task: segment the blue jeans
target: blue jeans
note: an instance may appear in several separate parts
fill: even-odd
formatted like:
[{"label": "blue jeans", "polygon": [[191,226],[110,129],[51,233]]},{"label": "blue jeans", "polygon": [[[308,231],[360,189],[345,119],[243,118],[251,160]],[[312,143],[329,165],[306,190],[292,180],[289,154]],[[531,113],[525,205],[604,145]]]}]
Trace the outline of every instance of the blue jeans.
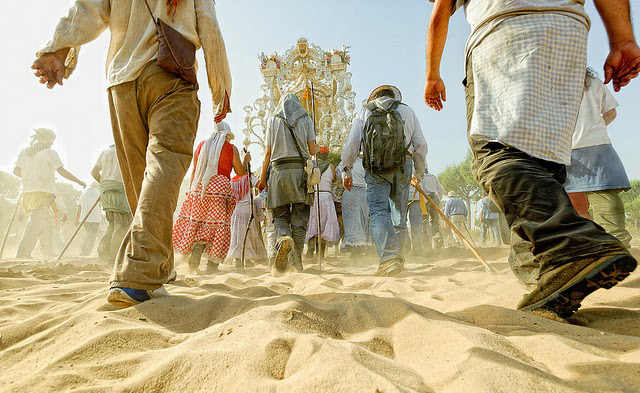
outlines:
[{"label": "blue jeans", "polygon": [[423,242],[423,216],[422,211],[419,200],[415,200],[409,204],[409,219],[411,230],[411,248],[413,252],[417,252],[422,250]]},{"label": "blue jeans", "polygon": [[367,202],[369,207],[370,227],[371,234],[381,263],[397,258],[403,258],[403,251],[408,242],[407,217],[409,194],[409,187],[411,182],[413,161],[407,157],[403,173],[399,170],[395,172],[383,175],[378,175],[366,172],[365,179],[367,186]]}]

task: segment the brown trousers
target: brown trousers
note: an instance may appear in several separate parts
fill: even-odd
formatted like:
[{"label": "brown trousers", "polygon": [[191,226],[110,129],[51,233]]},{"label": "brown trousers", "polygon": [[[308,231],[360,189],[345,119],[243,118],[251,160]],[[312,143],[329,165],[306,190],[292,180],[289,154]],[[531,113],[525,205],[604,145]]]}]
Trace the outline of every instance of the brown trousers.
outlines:
[{"label": "brown trousers", "polygon": [[109,91],[110,110],[116,149],[128,200],[133,216],[133,222],[119,250],[111,280],[111,287],[123,287],[144,290],[154,290],[165,284],[174,264],[172,242],[173,215],[177,205],[180,187],[191,161],[200,112],[200,103],[197,97],[198,88],[175,75],[162,70],[155,62],[150,62],[136,80],[111,87]]}]

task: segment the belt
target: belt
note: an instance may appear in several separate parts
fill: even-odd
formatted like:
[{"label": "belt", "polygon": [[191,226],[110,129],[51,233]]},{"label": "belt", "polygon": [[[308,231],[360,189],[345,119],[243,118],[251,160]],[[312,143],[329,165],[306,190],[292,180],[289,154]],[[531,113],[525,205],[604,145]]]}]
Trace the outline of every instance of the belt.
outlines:
[{"label": "belt", "polygon": [[286,165],[288,166],[291,165],[299,166],[304,168],[305,164],[305,163],[302,159],[298,157],[293,157],[295,158],[284,158],[276,160],[271,163],[274,168],[279,167]]}]

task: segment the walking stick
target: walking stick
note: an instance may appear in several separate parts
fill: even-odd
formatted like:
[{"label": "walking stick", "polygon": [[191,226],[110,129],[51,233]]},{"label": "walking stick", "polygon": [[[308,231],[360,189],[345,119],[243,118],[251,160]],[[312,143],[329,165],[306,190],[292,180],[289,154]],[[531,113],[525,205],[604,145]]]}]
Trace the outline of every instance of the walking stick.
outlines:
[{"label": "walking stick", "polygon": [[438,213],[452,230],[460,237],[468,248],[483,265],[486,271],[493,273],[497,273],[496,269],[490,266],[487,262],[479,253],[476,249],[466,238],[455,226],[442,211],[433,201],[421,188],[419,184],[413,185],[417,191],[426,198],[427,201],[435,208]]},{"label": "walking stick", "polygon": [[465,217],[465,222],[463,224],[471,242],[473,245],[473,246],[477,248],[477,245],[476,245],[472,235],[466,223],[466,219]]},{"label": "walking stick", "polygon": [[[247,168],[249,185],[250,205],[251,212],[249,221],[246,230],[243,242],[241,257],[241,261],[240,270],[244,272],[245,266],[245,255],[247,239],[250,231],[251,225],[255,217],[254,210],[253,190],[252,181],[252,175],[251,171],[250,162],[247,163]],[[245,147],[244,152],[247,153],[247,149]]]},{"label": "walking stick", "polygon": [[[319,270],[322,270],[322,262],[323,256],[321,253],[321,234],[320,211],[320,193],[319,184],[315,186],[315,191],[317,203],[316,202],[317,224],[316,249],[316,256],[319,266]],[[315,98],[314,85],[315,84],[311,83],[312,97],[311,96],[312,105],[312,119],[314,131],[315,136]],[[319,168],[318,156],[318,152],[316,150],[316,168]]]},{"label": "walking stick", "polygon": [[72,243],[82,227],[85,223],[91,214],[95,209],[100,202],[101,198],[102,197],[98,197],[96,201],[88,212],[85,216],[81,223],[80,223],[76,229],[68,242],[58,257],[56,261],[60,261]]},{"label": "walking stick", "polygon": [[3,240],[2,244],[0,248],[0,259],[2,259],[7,241],[18,211],[21,205],[22,199],[22,194],[21,194],[18,200],[15,208],[12,215],[5,234]]}]

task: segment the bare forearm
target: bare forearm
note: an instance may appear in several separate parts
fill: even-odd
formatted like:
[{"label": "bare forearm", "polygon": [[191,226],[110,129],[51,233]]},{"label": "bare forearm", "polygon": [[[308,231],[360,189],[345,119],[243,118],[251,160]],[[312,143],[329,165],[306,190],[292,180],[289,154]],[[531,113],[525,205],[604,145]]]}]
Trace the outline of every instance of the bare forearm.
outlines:
[{"label": "bare forearm", "polygon": [[92,177],[99,183],[101,182],[101,171],[98,167],[94,167],[94,168],[91,173]]},{"label": "bare forearm", "polygon": [[266,181],[268,169],[269,163],[270,165],[271,154],[270,150],[267,150],[267,151],[264,158],[261,173],[261,180],[262,180]]},{"label": "bare forearm", "polygon": [[635,41],[632,26],[630,14],[630,5],[629,0],[594,0],[595,6],[603,21],[608,35],[611,47],[615,47],[622,44]]},{"label": "bare forearm", "polygon": [[64,168],[61,168],[57,170],[59,174],[66,179],[76,183],[80,184],[83,182]]},{"label": "bare forearm", "polygon": [[448,29],[452,8],[453,10],[453,0],[438,0],[435,4],[432,13],[428,29],[426,50],[427,56],[426,60],[427,68],[427,79],[433,79],[440,78],[440,69],[441,61],[448,34]]}]

